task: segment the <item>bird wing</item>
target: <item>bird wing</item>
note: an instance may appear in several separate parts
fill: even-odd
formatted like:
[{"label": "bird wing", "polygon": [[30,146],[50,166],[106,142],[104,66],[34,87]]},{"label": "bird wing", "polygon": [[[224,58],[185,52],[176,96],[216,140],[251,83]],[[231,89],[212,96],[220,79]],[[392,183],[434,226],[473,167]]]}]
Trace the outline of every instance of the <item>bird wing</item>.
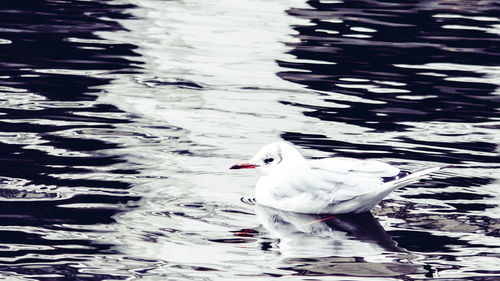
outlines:
[{"label": "bird wing", "polygon": [[314,186],[307,186],[309,192],[316,190],[324,196],[326,192],[332,202],[345,201],[369,192],[374,188],[383,182],[383,178],[396,176],[400,173],[399,169],[384,162],[373,160],[362,160],[350,158],[339,157],[337,158],[331,158],[308,161],[310,174],[307,178],[316,178],[319,183]]},{"label": "bird wing", "polygon": [[308,161],[309,165],[314,168],[330,171],[330,172],[347,174],[351,173],[353,174],[360,173],[370,177],[389,177],[397,175],[400,171],[399,169],[393,166],[383,162],[375,160],[363,160],[351,158],[341,157],[334,158],[330,158]]}]

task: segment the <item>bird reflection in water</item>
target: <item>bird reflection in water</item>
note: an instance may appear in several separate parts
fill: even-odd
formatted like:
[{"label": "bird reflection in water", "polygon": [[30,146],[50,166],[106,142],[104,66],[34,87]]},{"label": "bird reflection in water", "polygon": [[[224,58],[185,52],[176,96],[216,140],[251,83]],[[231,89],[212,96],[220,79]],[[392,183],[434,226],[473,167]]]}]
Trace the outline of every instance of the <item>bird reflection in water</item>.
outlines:
[{"label": "bird reflection in water", "polygon": [[400,252],[405,251],[398,247],[391,237],[384,230],[370,212],[359,214],[315,215],[290,212],[267,207],[256,204],[255,209],[258,221],[269,231],[273,238],[279,239],[279,247],[282,253],[288,256],[337,256],[374,255],[386,252]]},{"label": "bird reflection in water", "polygon": [[296,271],[301,275],[322,276],[322,275],[365,276],[391,277],[417,273],[423,273],[427,276],[432,276],[432,270],[421,264],[406,263],[394,263],[395,259],[408,261],[414,258],[412,254],[396,245],[392,238],[383,228],[370,212],[358,214],[315,215],[290,212],[255,204],[255,209],[258,221],[270,234],[271,238],[276,239],[280,255],[285,258],[284,262],[290,266],[286,268],[280,268]]}]

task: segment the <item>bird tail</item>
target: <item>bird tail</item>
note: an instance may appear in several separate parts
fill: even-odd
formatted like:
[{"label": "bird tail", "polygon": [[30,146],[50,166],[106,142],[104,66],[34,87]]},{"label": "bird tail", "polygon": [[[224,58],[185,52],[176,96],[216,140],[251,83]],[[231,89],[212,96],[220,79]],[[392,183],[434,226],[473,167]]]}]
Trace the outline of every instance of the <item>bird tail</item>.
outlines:
[{"label": "bird tail", "polygon": [[375,191],[369,192],[370,196],[369,204],[366,206],[370,209],[372,208],[381,201],[389,194],[395,190],[402,187],[416,182],[428,175],[437,171],[450,167],[451,166],[444,166],[442,167],[435,167],[418,170],[408,175],[395,180],[384,183],[382,186],[378,187]]},{"label": "bird tail", "polygon": [[381,189],[382,190],[386,189],[390,191],[387,194],[399,188],[416,182],[428,175],[443,169],[451,166],[443,166],[441,167],[435,167],[418,170],[406,176],[400,178],[396,180],[385,183]]}]

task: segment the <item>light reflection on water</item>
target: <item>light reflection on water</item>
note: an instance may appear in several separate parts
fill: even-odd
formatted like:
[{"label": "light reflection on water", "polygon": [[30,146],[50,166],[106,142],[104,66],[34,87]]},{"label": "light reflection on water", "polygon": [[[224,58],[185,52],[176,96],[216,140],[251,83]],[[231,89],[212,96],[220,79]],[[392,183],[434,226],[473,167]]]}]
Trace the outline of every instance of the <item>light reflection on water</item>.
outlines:
[{"label": "light reflection on water", "polygon": [[[53,2],[44,1],[36,8],[13,6],[0,17],[6,26],[0,30],[0,48],[6,48],[0,63],[7,67],[0,72],[0,145],[4,154],[0,177],[2,202],[0,272],[13,278],[102,280],[140,278],[151,280],[186,279],[190,280],[285,277],[295,279],[316,278],[369,279],[480,278],[493,280],[498,277],[498,142],[498,66],[491,63],[498,58],[498,21],[494,4],[446,1],[399,3],[372,1],[222,1],[211,3],[146,0],[138,3],[75,1],[74,10],[53,10]],[[239,198],[253,196],[255,173],[231,173],[227,167],[251,156],[261,145],[280,138],[294,142],[307,157],[346,156],[383,159],[411,170],[427,166],[455,164],[430,180],[397,191],[370,215],[323,218],[288,213],[242,203]],[[15,16],[21,12],[34,24],[28,25]]]}]

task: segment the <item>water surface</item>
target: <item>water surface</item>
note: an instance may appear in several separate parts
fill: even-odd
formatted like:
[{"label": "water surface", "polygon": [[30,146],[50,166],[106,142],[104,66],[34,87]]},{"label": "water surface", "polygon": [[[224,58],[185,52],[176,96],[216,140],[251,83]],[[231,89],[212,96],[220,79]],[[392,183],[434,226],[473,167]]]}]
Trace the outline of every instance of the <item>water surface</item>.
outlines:
[{"label": "water surface", "polygon": [[[218,279],[365,280],[495,280],[499,278],[499,142],[500,30],[499,5],[494,1],[316,1],[218,1],[214,4],[197,1],[6,1],[0,13],[0,145],[2,149],[0,172],[0,272],[7,280],[214,280]],[[397,190],[368,215],[312,216],[284,212],[250,204],[257,175],[249,171],[228,171],[229,166],[251,157],[260,146],[280,138],[294,143],[308,157],[344,156],[384,160],[408,170],[441,165],[455,165],[425,181]]]}]

